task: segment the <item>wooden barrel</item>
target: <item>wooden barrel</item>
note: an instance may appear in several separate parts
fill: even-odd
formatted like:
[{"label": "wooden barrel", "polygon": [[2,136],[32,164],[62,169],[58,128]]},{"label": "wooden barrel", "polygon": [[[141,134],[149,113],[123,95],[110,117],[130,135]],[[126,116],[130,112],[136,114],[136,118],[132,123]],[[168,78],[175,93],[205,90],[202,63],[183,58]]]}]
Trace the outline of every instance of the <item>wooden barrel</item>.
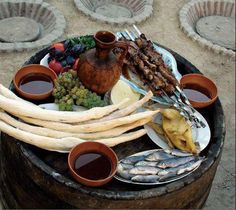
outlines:
[{"label": "wooden barrel", "polygon": [[[94,188],[87,187],[75,182],[69,174],[67,163],[67,154],[63,154],[45,151],[29,145],[22,143],[11,137],[3,133],[1,135],[0,148],[1,180],[1,197],[4,208],[53,208],[84,208],[109,209],[140,208],[144,209],[149,208],[173,209],[180,208],[201,208],[204,204],[210,191],[212,182],[220,160],[225,134],[224,116],[221,104],[218,99],[212,106],[200,111],[207,120],[211,129],[211,137],[210,144],[201,154],[207,157],[200,167],[190,175],[177,181],[167,184],[146,187],[133,185],[122,183],[114,179],[104,187]],[[113,147],[119,158],[141,151],[156,148],[156,145],[146,136],[136,141],[130,142]],[[191,73],[199,73],[198,69],[185,59],[176,53],[168,49],[176,57],[178,68],[182,74]],[[38,63],[49,50],[45,48],[30,58],[25,64]]]}]

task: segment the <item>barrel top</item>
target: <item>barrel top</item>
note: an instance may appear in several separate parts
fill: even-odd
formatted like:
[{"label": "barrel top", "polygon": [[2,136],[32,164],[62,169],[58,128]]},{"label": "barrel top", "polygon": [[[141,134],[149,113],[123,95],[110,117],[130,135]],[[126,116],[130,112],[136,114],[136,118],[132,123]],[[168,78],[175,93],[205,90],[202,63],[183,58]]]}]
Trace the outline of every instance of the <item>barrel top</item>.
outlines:
[{"label": "barrel top", "polygon": [[[88,187],[75,182],[71,176],[70,176],[67,164],[67,154],[63,154],[44,150],[19,142],[17,144],[23,155],[36,167],[43,171],[46,175],[51,177],[69,189],[73,189],[86,194],[97,196],[102,198],[117,199],[143,199],[162,195],[184,187],[200,177],[209,169],[221,152],[223,146],[225,134],[225,123],[223,110],[219,98],[215,103],[209,107],[198,111],[207,119],[211,130],[211,139],[209,145],[200,153],[208,158],[202,163],[200,167],[188,176],[179,180],[167,184],[152,186],[139,186],[120,182],[114,179],[109,183],[103,187],[95,188]],[[147,135],[137,140],[125,143],[124,143],[113,148],[117,154],[119,159],[132,154],[142,151],[157,148],[155,144],[149,140]],[[178,54],[166,48],[169,51],[173,54],[177,62],[178,68],[182,74],[191,73],[201,73],[198,69],[184,58]],[[25,64],[39,63],[42,58],[48,53],[48,48],[45,48],[38,52],[30,58]],[[11,84],[11,89],[15,89]],[[2,138],[7,137],[2,134]]]}]

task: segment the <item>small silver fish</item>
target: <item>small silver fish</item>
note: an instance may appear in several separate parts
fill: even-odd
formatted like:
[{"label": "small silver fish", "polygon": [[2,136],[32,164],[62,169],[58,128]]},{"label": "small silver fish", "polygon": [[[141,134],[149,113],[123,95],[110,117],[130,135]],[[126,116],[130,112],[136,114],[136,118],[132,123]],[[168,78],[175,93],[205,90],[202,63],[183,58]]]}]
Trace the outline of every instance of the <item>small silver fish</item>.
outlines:
[{"label": "small silver fish", "polygon": [[179,166],[174,168],[170,168],[164,169],[158,172],[158,176],[160,176],[160,181],[163,181],[169,178],[179,175],[183,174],[183,173],[191,171],[200,165],[203,160],[204,159],[200,159],[195,162],[196,161],[191,161]]},{"label": "small silver fish", "polygon": [[124,169],[120,163],[117,168],[117,174],[121,177],[125,179],[129,180],[135,175],[131,175],[129,172],[129,170]]},{"label": "small silver fish", "polygon": [[130,164],[120,163],[120,164],[123,168],[125,170],[129,170],[133,168],[134,166]]},{"label": "small silver fish", "polygon": [[159,177],[160,176],[166,176],[168,174],[175,174],[176,176],[177,172],[177,168],[169,168],[161,170],[158,172]]},{"label": "small silver fish", "polygon": [[159,177],[160,175],[160,180],[158,181],[165,181],[167,179],[177,176],[178,170],[180,170],[186,167],[187,164],[189,165],[190,163],[192,164],[195,162],[193,161],[192,161],[186,164],[182,165],[181,165],[175,168],[167,168],[162,170],[158,172]]},{"label": "small silver fish", "polygon": [[156,166],[157,162],[144,161],[140,161],[136,163],[135,166]]},{"label": "small silver fish", "polygon": [[157,164],[157,167],[162,168],[172,168],[176,167],[180,165],[182,165],[193,160],[195,160],[195,157],[193,156],[190,156],[186,157],[177,157],[161,161]]},{"label": "small silver fish", "polygon": [[181,168],[177,171],[177,175],[183,174],[183,173],[191,171],[197,167],[200,166],[201,162],[202,164],[203,159],[199,159],[199,160],[193,163],[190,162],[184,165],[186,166]]},{"label": "small silver fish", "polygon": [[176,149],[165,149],[164,151],[169,154],[180,157],[192,156],[193,154],[186,152]]},{"label": "small silver fish", "polygon": [[137,175],[131,178],[131,180],[135,182],[151,183],[154,183],[158,181],[159,180],[159,176],[155,175]]},{"label": "small silver fish", "polygon": [[148,166],[137,166],[129,170],[129,173],[135,175],[154,175],[158,173],[160,169],[154,167]]},{"label": "small silver fish", "polygon": [[156,152],[149,154],[145,159],[145,160],[150,161],[159,161],[169,159],[175,157],[163,151],[156,151]]},{"label": "small silver fish", "polygon": [[128,164],[135,164],[136,162],[141,161],[145,159],[145,156],[131,156],[126,158],[120,161],[123,163]]},{"label": "small silver fish", "polygon": [[162,182],[163,181],[167,181],[165,180],[176,176],[176,173],[172,172],[174,173],[168,173],[165,175],[159,177],[159,181]]}]

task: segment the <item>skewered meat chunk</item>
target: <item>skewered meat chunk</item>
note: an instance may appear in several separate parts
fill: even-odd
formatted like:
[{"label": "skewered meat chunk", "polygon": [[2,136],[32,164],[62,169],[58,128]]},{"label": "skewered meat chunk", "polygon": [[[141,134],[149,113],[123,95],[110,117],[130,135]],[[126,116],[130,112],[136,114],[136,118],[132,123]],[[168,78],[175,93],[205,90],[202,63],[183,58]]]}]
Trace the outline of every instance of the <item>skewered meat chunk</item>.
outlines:
[{"label": "skewered meat chunk", "polygon": [[139,38],[137,38],[136,37],[135,42],[139,48],[146,48],[144,47],[148,46],[148,41],[144,39],[143,40],[140,36]]},{"label": "skewered meat chunk", "polygon": [[141,61],[138,63],[139,69],[143,70],[141,69],[145,69],[145,66],[143,61]]},{"label": "skewered meat chunk", "polygon": [[154,79],[154,83],[151,84],[155,86],[155,88],[164,88],[166,86],[164,80],[158,76],[155,76]]},{"label": "skewered meat chunk", "polygon": [[157,69],[156,65],[155,65],[151,63],[147,60],[144,61],[145,65],[146,65],[151,69],[154,71],[153,73],[155,74],[156,67]]},{"label": "skewered meat chunk", "polygon": [[147,40],[146,36],[144,36],[146,35],[142,33],[141,35],[140,33],[140,37],[145,40]]},{"label": "skewered meat chunk", "polygon": [[171,94],[175,91],[175,87],[171,84],[168,84],[165,89],[165,90],[167,94]]},{"label": "skewered meat chunk", "polygon": [[135,42],[139,48],[142,48],[143,46],[143,42],[141,38],[137,38],[136,37]]},{"label": "skewered meat chunk", "polygon": [[137,49],[136,49],[133,47],[128,47],[128,51],[129,55],[133,55],[137,53]]},{"label": "skewered meat chunk", "polygon": [[147,56],[143,53],[140,51],[139,50],[138,55],[140,56],[140,60],[141,59],[144,61],[148,61],[149,57],[148,59],[148,56]]},{"label": "skewered meat chunk", "polygon": [[160,65],[164,63],[163,59],[162,61],[162,56],[153,49],[148,48],[144,48],[143,50],[146,56],[147,55],[151,61],[152,62],[156,65]]},{"label": "skewered meat chunk", "polygon": [[166,65],[161,65],[159,68],[160,73],[164,76],[162,77],[165,77],[169,82],[175,86],[178,86],[178,82],[176,78],[171,74],[170,75],[170,71],[167,71],[168,68],[164,66]]}]

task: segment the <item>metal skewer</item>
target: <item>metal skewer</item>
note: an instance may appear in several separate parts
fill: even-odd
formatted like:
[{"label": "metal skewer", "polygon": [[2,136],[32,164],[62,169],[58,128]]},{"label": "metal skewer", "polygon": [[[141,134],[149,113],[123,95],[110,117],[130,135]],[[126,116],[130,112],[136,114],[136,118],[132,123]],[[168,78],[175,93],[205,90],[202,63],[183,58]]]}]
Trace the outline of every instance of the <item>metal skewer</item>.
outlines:
[{"label": "metal skewer", "polygon": [[137,26],[133,24],[133,26],[135,30],[138,34],[140,36],[142,34],[140,30],[136,27]]},{"label": "metal skewer", "polygon": [[135,41],[135,39],[127,29],[125,29],[125,31],[128,35],[132,41]]},{"label": "metal skewer", "polygon": [[177,86],[176,85],[176,89],[181,95],[184,99],[184,101],[191,109],[194,114],[196,110],[192,107],[187,97],[183,91]]}]

